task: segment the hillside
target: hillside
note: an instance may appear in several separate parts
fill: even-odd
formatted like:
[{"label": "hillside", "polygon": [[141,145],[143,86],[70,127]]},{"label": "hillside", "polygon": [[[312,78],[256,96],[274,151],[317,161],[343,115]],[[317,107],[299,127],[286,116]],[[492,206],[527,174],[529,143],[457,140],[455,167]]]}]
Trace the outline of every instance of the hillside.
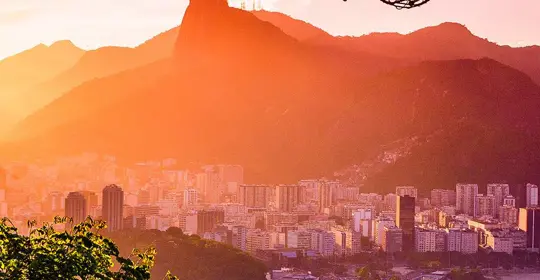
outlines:
[{"label": "hillside", "polygon": [[540,88],[524,74],[490,59],[422,63],[418,66],[397,71],[381,76],[371,98],[366,99],[362,106],[352,108],[350,114],[344,116],[342,122],[350,126],[343,125],[336,131],[343,131],[343,137],[356,126],[355,111],[362,110],[368,115],[372,126],[367,128],[371,136],[382,143],[390,143],[396,140],[418,137],[417,144],[405,156],[369,178],[365,183],[366,191],[372,190],[392,192],[396,185],[409,184],[417,186],[422,190],[437,188],[454,188],[457,182],[475,182],[480,184],[503,181],[514,183],[540,180],[535,169],[540,168],[539,151],[540,117],[535,108],[540,105]]},{"label": "hillside", "polygon": [[252,13],[259,19],[270,23],[281,29],[285,33],[290,36],[300,41],[317,40],[327,39],[329,40],[333,37],[325,31],[306,22],[300,20],[294,19],[284,14],[278,12],[264,11],[253,11]]},{"label": "hillside", "polygon": [[507,46],[500,46],[483,38],[477,37],[464,26],[457,23],[444,23],[437,26],[424,28],[406,35],[378,33],[359,37],[342,37],[336,40],[328,40],[324,38],[316,43],[327,44],[377,54],[400,58],[409,58],[417,61],[434,60],[467,59],[477,59],[488,57],[522,71],[530,76],[536,83],[540,85],[540,47],[536,46],[531,47],[515,48]]},{"label": "hillside", "polygon": [[4,132],[7,126],[12,124],[20,112],[21,108],[12,103],[17,97],[22,92],[57,75],[73,66],[85,52],[68,41],[60,41],[48,46],[41,44],[30,49],[4,59],[0,61],[0,132]]},{"label": "hillside", "polygon": [[32,113],[56,99],[75,87],[85,82],[95,79],[105,77],[127,70],[139,67],[171,56],[178,30],[175,28],[162,33],[149,40],[135,48],[119,47],[103,47],[96,50],[88,51],[71,67],[43,82],[34,86],[18,95],[16,102],[20,104],[24,109],[19,116],[24,117]]},{"label": "hillside", "polygon": [[[24,139],[5,146],[2,155],[14,157],[24,154],[50,156],[86,151],[113,154],[128,160],[168,157],[177,157],[182,165],[192,162],[215,163],[236,163],[244,165],[247,183],[284,183],[326,175],[378,153],[385,144],[415,137],[431,140],[418,146],[414,152],[369,180],[367,184],[381,190],[406,181],[421,187],[435,184],[454,185],[458,180],[506,177],[509,181],[535,177],[539,167],[540,149],[535,149],[540,130],[540,115],[536,112],[540,104],[539,87],[524,73],[489,58],[424,62],[409,66],[401,60],[360,52],[303,43],[287,35],[279,28],[245,11],[228,8],[225,1],[191,1],[179,30],[172,58],[86,83],[64,95],[28,118],[14,132],[14,136]],[[513,161],[529,166],[511,165]],[[509,172],[498,172],[505,167]]]},{"label": "hillside", "polygon": [[[130,158],[149,158],[163,156],[181,157],[185,161],[239,162],[245,164],[254,180],[281,180],[273,177],[276,165],[296,167],[307,159],[318,157],[318,135],[338,117],[341,110],[351,103],[360,79],[391,68],[399,62],[385,58],[305,46],[270,24],[259,20],[248,12],[221,6],[209,7],[193,1],[189,6],[180,29],[175,58],[84,84],[30,117],[18,127],[14,134],[22,138],[38,137],[36,141],[20,142],[11,151],[23,150],[28,153],[58,154],[87,150],[114,154]],[[314,176],[330,166],[315,163],[299,174],[309,171]],[[283,177],[293,178],[295,171],[291,167]],[[106,94],[108,98],[99,98],[99,94]],[[212,13],[220,14],[212,18]]]},{"label": "hillside", "polygon": [[132,248],[145,248],[151,245],[155,246],[157,252],[155,265],[152,271],[152,279],[162,279],[169,269],[173,275],[185,280],[263,280],[267,271],[265,265],[248,254],[225,244],[203,239],[195,235],[191,236],[183,235],[180,229],[173,227],[164,232],[156,230],[125,230],[112,234],[111,238],[118,246],[122,255],[130,255]]},{"label": "hillside", "polygon": [[339,47],[351,51],[359,51],[418,62],[430,60],[480,59],[486,57],[502,62],[527,74],[538,84],[540,84],[540,46],[513,48],[509,46],[501,46],[475,35],[464,26],[458,23],[443,23],[437,26],[427,27],[405,35],[397,33],[374,33],[358,37],[333,37],[321,30],[302,21],[294,19],[279,13],[262,11],[254,12],[256,16],[277,26],[286,33],[302,41],[318,45]]}]

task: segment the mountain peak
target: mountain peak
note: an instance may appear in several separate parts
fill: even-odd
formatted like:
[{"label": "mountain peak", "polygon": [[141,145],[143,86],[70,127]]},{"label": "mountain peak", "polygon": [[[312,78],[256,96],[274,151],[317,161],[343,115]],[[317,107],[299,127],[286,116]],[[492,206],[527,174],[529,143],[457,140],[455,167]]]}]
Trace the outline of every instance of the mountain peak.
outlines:
[{"label": "mountain peak", "polygon": [[434,27],[437,27],[442,28],[448,30],[460,31],[470,33],[470,31],[464,24],[453,22],[446,22],[442,23],[437,26]]},{"label": "mountain peak", "polygon": [[464,25],[459,23],[453,22],[445,22],[438,25],[421,29],[413,33],[434,32],[440,32],[442,36],[446,37],[467,36],[473,35],[471,31]]},{"label": "mountain peak", "polygon": [[55,42],[48,47],[52,48],[78,48],[69,40],[60,40]]},{"label": "mountain peak", "polygon": [[228,1],[226,0],[190,0],[190,6],[203,7],[207,8],[212,7],[224,8],[229,7],[228,5]]},{"label": "mountain peak", "polygon": [[204,60],[221,59],[228,59],[232,56],[260,53],[262,49],[270,50],[280,45],[296,41],[284,33],[277,27],[267,22],[261,20],[249,12],[229,7],[227,0],[190,0],[178,32],[178,36],[175,48],[175,56],[190,59],[204,58]]}]

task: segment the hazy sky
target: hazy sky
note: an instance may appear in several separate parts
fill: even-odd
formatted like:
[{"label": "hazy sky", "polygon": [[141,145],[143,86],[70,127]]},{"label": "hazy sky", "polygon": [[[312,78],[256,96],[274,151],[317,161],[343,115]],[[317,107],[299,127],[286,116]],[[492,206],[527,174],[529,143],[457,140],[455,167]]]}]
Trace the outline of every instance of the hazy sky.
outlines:
[{"label": "hazy sky", "polygon": [[[179,24],[189,0],[0,0],[0,58],[16,53],[40,43],[50,44],[58,40],[69,39],[81,48],[90,49],[105,45],[134,46],[159,33]],[[540,0],[434,0],[420,8],[399,11],[376,0],[349,0],[345,3],[341,0],[262,0],[265,8],[269,10],[277,10],[314,24],[335,35],[360,35],[372,32],[391,31],[406,33],[427,26],[449,21],[464,23],[473,33],[498,43],[516,46],[533,45],[540,45]],[[230,0],[231,4],[238,5],[240,0]]]}]

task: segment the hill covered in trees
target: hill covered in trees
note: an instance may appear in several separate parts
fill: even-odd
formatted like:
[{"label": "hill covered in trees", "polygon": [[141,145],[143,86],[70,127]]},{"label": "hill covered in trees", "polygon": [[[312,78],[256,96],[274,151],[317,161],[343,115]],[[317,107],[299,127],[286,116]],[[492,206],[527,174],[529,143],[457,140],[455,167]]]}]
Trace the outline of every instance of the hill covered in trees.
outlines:
[{"label": "hill covered in trees", "polygon": [[205,240],[196,235],[187,236],[178,228],[171,228],[164,232],[156,230],[125,230],[111,234],[110,238],[118,245],[121,253],[129,253],[132,248],[143,248],[154,245],[157,252],[154,266],[151,272],[152,279],[162,279],[169,271],[181,280],[264,280],[267,269],[264,264],[255,259],[248,254],[225,244],[209,240]]}]

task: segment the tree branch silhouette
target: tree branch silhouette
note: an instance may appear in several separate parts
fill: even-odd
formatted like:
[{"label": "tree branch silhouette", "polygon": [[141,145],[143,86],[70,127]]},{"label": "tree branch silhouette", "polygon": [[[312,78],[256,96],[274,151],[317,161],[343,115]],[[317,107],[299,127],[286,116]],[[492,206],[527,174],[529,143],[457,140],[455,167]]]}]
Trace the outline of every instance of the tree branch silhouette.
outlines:
[{"label": "tree branch silhouette", "polygon": [[[431,0],[379,0],[382,2],[388,5],[394,6],[398,9],[409,9],[418,7],[423,5],[429,2]],[[348,0],[342,0],[346,2]]]}]

